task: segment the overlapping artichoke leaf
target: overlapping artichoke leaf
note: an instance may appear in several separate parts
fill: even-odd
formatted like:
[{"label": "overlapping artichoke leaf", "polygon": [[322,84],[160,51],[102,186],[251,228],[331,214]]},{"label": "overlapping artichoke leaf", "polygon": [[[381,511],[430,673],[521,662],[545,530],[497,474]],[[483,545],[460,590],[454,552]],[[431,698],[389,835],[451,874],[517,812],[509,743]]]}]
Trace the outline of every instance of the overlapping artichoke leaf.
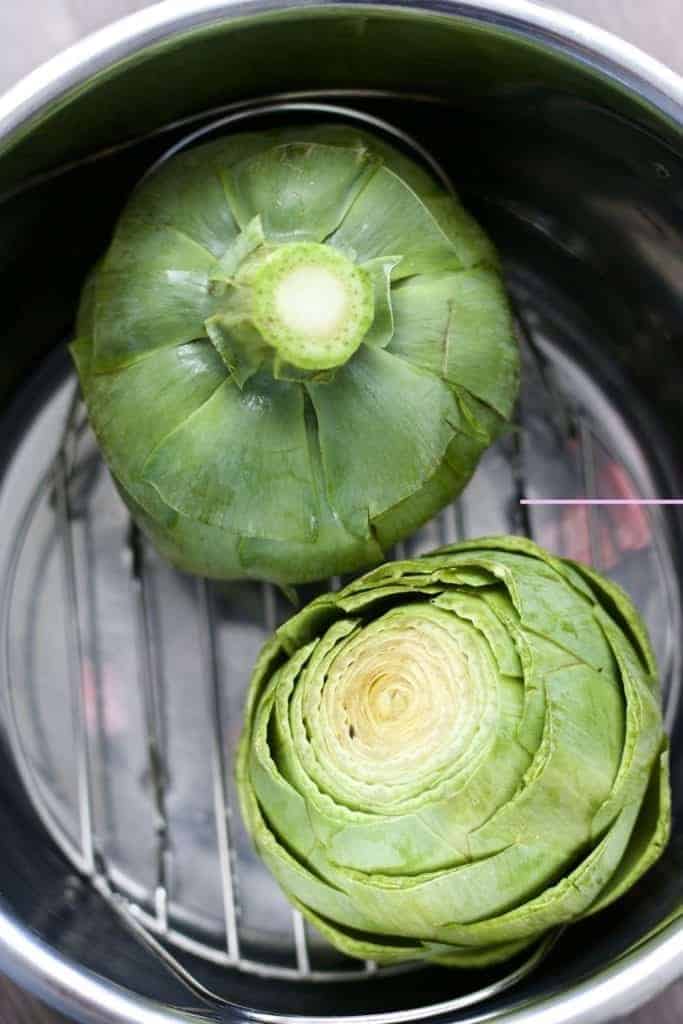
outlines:
[{"label": "overlapping artichoke leaf", "polygon": [[143,479],[152,484],[169,506],[200,521],[246,536],[265,537],[276,540],[314,540],[317,530],[317,503],[311,480],[311,472],[302,393],[298,387],[261,376],[241,389],[229,378],[190,416],[160,442],[149,455],[142,469]]},{"label": "overlapping artichoke leaf", "polygon": [[155,351],[187,344],[206,335],[204,321],[216,311],[216,300],[207,292],[206,277],[209,264],[202,270],[171,269],[163,271],[138,271],[134,274],[112,269],[105,263],[98,275],[95,287],[95,325],[93,335],[93,373],[104,373],[120,370]]},{"label": "overlapping artichoke leaf", "polygon": [[311,478],[317,502],[317,533],[313,552],[309,541],[290,541],[284,542],[243,536],[239,542],[240,564],[249,575],[286,582],[292,577],[292,566],[307,566],[307,575],[316,580],[340,573],[353,572],[358,565],[376,564],[383,559],[383,551],[373,533],[369,531],[361,536],[353,536],[340,519],[328,500],[319,446],[317,426],[311,407],[306,404],[306,427],[308,434]]},{"label": "overlapping artichoke leaf", "polygon": [[358,128],[339,123],[295,128],[283,133],[283,140],[294,137],[302,141],[313,139],[332,145],[368,148],[383,160],[385,165],[416,193],[449,239],[461,266],[467,268],[483,265],[494,267],[498,265],[498,255],[490,239],[472,216],[465,209],[460,199],[450,186],[446,190],[441,183],[436,181],[432,172],[380,136]]},{"label": "overlapping artichoke leaf", "polygon": [[267,348],[254,326],[247,320],[219,313],[207,319],[205,325],[208,337],[229,372],[231,380],[239,389],[243,389],[247,382],[260,370],[267,358]]},{"label": "overlapping artichoke leaf", "polygon": [[[327,493],[340,518],[353,533],[367,534],[369,522],[421,489],[422,484],[436,473],[443,462],[447,448],[460,426],[460,414],[456,396],[440,378],[425,372],[381,349],[364,347],[357,356],[338,371],[331,384],[305,383],[316,414],[323,468],[327,482]],[[362,459],[355,444],[349,443],[351,438],[362,439]],[[387,446],[390,438],[392,457],[387,459]],[[430,416],[423,414],[428,407]]]},{"label": "overlapping artichoke leaf", "polygon": [[240,162],[223,174],[223,183],[231,209],[240,227],[244,228],[256,216],[260,216],[265,237],[273,242],[311,241],[321,242],[335,231],[343,221],[356,200],[376,173],[380,162],[367,150],[333,147],[317,142],[291,142],[273,146]]},{"label": "overlapping artichoke leaf", "polygon": [[235,279],[241,269],[253,254],[258,252],[266,243],[261,217],[256,215],[230,243],[221,256],[212,266],[209,276],[209,287],[213,286],[213,290],[217,291],[216,285],[220,284],[224,286]]},{"label": "overlapping artichoke leaf", "polygon": [[[517,390],[519,369],[517,353],[510,343],[511,330],[510,315],[505,302],[503,286],[497,273],[486,267],[459,273],[431,274],[411,278],[395,288],[392,297],[395,325],[390,351],[431,372],[490,406],[505,420],[510,416]],[[497,373],[491,374],[491,365],[497,366]]]},{"label": "overlapping artichoke leaf", "polygon": [[649,645],[638,615],[622,591],[583,567],[559,560],[521,538],[492,538],[460,544],[419,560],[388,563],[335,593],[322,596],[281,627],[254,673],[237,767],[238,786],[245,817],[259,852],[293,901],[334,944],[350,954],[391,962],[415,956],[466,967],[509,958],[553,928],[598,911],[624,893],[658,858],[668,838],[670,815],[666,746]]},{"label": "overlapping artichoke leaf", "polygon": [[364,339],[364,344],[371,347],[386,348],[393,336],[394,330],[394,318],[391,291],[391,280],[392,272],[402,257],[382,256],[363,264],[364,269],[370,274],[373,282],[374,296],[374,318],[370,329]]},{"label": "overlapping artichoke leaf", "polygon": [[357,261],[362,263],[380,257],[402,256],[391,275],[394,281],[411,275],[451,269],[462,269],[462,264],[453,244],[418,195],[400,178],[386,166],[381,166],[362,190],[337,229],[327,239],[328,244],[352,254]]},{"label": "overlapping artichoke leaf", "polygon": [[171,229],[185,236],[216,258],[220,258],[238,233],[239,228],[226,199],[221,179],[223,169],[263,146],[262,137],[256,134],[243,134],[238,144],[234,139],[222,139],[199,148],[181,152],[147,175],[131,194],[116,228],[114,240],[148,232],[151,238],[158,237],[155,232]]}]

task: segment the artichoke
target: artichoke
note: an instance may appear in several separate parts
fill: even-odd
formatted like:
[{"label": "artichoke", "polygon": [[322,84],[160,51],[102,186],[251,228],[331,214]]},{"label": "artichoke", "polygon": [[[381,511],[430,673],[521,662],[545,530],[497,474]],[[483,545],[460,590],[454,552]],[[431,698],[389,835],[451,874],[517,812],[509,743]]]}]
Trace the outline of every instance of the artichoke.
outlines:
[{"label": "artichoke", "polygon": [[469,968],[510,958],[556,926],[596,913],[623,894],[656,861],[667,841],[670,822],[668,767],[655,664],[644,626],[625,593],[587,567],[554,557],[521,538],[497,537],[459,544],[418,560],[384,564],[336,593],[319,597],[283,625],[263,649],[254,672],[237,766],[237,781],[244,816],[256,848],[293,903],[336,946],[350,955],[386,962],[420,958]]},{"label": "artichoke", "polygon": [[484,449],[498,436],[511,412],[518,386],[518,354],[508,305],[491,243],[461,205],[427,171],[379,139],[337,124],[235,135],[178,154],[147,177],[133,193],[117,225],[111,245],[84,287],[72,350],[92,424],[120,492],[136,518],[165,556],[183,569],[218,578],[256,576],[284,584],[304,582],[380,563],[389,547],[431,516],[465,485]]}]

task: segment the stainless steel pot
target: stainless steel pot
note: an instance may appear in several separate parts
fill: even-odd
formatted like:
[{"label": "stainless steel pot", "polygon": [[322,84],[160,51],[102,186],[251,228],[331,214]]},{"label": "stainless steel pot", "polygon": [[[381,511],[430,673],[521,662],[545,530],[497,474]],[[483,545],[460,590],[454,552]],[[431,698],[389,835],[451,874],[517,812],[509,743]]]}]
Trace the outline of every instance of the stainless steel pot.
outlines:
[{"label": "stainless steel pot", "polygon": [[[683,495],[683,81],[632,47],[568,16],[518,0],[450,0],[365,2],[170,0],[88,38],[23,81],[0,101],[0,289],[4,342],[0,447],[0,605],[4,627],[0,695],[0,969],[58,1009],[87,1022],[256,1021],[391,1023],[418,1019],[552,1024],[606,1020],[639,1005],[683,970],[683,740],[680,711],[683,518],[672,508],[602,518],[519,511],[523,494]],[[130,533],[75,402],[64,351],[83,274],[102,249],[125,195],[153,161],[192,132],[223,131],[251,117],[352,117],[370,120],[428,154],[450,176],[500,244],[519,317],[526,367],[520,431],[490,454],[463,501],[413,542],[414,551],[460,534],[521,529],[569,554],[586,555],[628,587],[651,625],[666,685],[674,786],[674,838],[662,863],[618,908],[571,930],[508,973],[470,974],[431,969],[394,975],[337,960],[289,911],[248,850],[231,806],[229,763],[244,683],[257,645],[283,609],[267,587],[210,588],[173,575]]]}]

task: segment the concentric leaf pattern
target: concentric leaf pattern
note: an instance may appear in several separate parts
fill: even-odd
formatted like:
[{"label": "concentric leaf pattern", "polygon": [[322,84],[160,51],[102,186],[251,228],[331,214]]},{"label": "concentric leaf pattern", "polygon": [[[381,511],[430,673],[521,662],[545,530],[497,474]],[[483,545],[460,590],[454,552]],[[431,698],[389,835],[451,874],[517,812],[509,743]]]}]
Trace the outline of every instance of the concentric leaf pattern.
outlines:
[{"label": "concentric leaf pattern", "polygon": [[507,537],[470,541],[418,560],[385,564],[336,593],[320,597],[285,624],[263,650],[253,676],[237,771],[242,810],[258,851],[293,902],[340,950],[386,963],[419,957],[459,966],[482,965],[509,958],[552,928],[591,914],[613,902],[653,864],[667,842],[670,818],[668,766],[654,659],[638,615],[622,591],[582,566],[554,558],[527,540]]},{"label": "concentric leaf pattern", "polygon": [[[391,543],[415,529],[465,485],[482,451],[500,432],[512,410],[518,383],[518,356],[510,314],[492,245],[469,215],[426,171],[379,139],[337,124],[238,135],[185,151],[164,164],[135,190],[116,228],[112,243],[84,290],[73,351],[94,429],[123,496],[160,549],[180,567],[215,577],[260,576],[284,583],[301,582],[378,563]],[[353,340],[344,364],[316,371],[273,349],[255,324],[250,303],[257,277],[279,246],[327,246],[357,267],[374,310],[362,340]]]}]

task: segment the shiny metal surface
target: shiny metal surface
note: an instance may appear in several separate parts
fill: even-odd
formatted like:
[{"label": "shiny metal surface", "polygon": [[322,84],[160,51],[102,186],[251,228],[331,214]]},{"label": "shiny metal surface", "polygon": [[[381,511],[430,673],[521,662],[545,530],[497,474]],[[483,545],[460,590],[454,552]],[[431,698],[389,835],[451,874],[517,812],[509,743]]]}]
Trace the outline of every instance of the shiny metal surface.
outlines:
[{"label": "shiny metal surface", "polygon": [[[165,4],[113,29],[64,58],[64,63],[20,87],[0,107],[7,132],[0,150],[0,191],[15,198],[0,203],[0,238],[10,240],[0,265],[8,298],[8,348],[18,354],[5,373],[5,394],[66,328],[83,268],[101,246],[119,203],[135,178],[177,134],[171,122],[201,125],[213,112],[274,90],[361,104],[419,134],[492,228],[506,258],[511,283],[533,334],[549,341],[554,376],[570,398],[582,396],[583,419],[587,410],[644,493],[669,493],[680,484],[680,414],[676,406],[681,369],[675,339],[681,315],[680,83],[674,76],[593,29],[525,3],[446,3],[416,8],[400,4]],[[430,970],[407,982],[370,979],[338,989],[332,1002],[302,986],[267,988],[192,964],[198,978],[233,1005],[201,1009],[202,1019],[327,1020],[363,1013],[363,1020],[388,1020],[390,1011],[409,1015],[441,1012],[449,1001],[451,1019],[472,1021],[494,1016],[521,1021],[603,1020],[645,998],[673,976],[683,948],[676,920],[667,921],[681,901],[679,836],[675,838],[668,862],[620,914],[601,919],[604,935],[593,928],[563,938],[547,970],[481,1009],[467,1011],[467,991],[474,979]],[[13,902],[0,936],[0,964],[55,1005],[80,1014],[84,1020],[182,1020],[189,997],[112,920],[56,857],[24,806],[8,766],[2,815],[3,832],[12,836],[0,888]],[[634,567],[626,585],[656,606],[649,611],[665,658],[676,658],[677,625],[655,600],[675,591],[676,567],[680,565],[680,522],[667,516],[650,536],[664,538],[664,572]],[[501,501],[501,470],[486,472],[494,486],[473,487],[470,531],[483,533],[501,513],[504,526],[519,494],[517,466],[523,451],[505,449],[511,500]],[[86,741],[73,745],[81,770],[66,805],[82,808],[76,834],[85,873],[97,863],[87,837],[98,831],[97,814],[87,825],[95,788],[83,787],[83,772],[91,763]],[[538,494],[563,467],[578,471],[566,452],[558,459],[558,435],[526,429],[537,460]],[[163,895],[170,882],[163,827],[155,838],[161,853],[155,874],[135,890],[151,891],[151,908],[163,933],[171,907]],[[578,539],[611,560],[593,523],[534,523],[556,547],[561,533],[573,545]],[[48,376],[44,370],[5,422],[28,440],[29,404],[47,411]],[[53,285],[41,278],[31,304],[22,290],[28,268],[35,266],[23,234],[32,239],[56,277]],[[65,552],[66,601],[84,608],[67,540]],[[50,586],[49,560],[17,576],[30,591]],[[315,23],[321,51],[305,68],[294,60]],[[163,743],[157,700],[139,709],[157,742]],[[149,626],[144,580],[139,578],[134,602],[142,635]],[[584,464],[574,484],[591,490],[601,452]],[[239,939],[228,907],[219,926],[233,955]],[[32,688],[21,681],[38,677],[19,659],[20,698],[27,700]],[[215,665],[210,630],[204,631],[203,651],[209,679]],[[164,796],[147,781],[141,788],[158,814]],[[33,463],[12,479],[31,488],[38,467]],[[300,928],[294,927],[293,954],[307,967]],[[66,478],[57,476],[56,508],[65,511]],[[248,70],[254,54],[273,54],[273,63]],[[207,744],[222,779],[220,742]],[[84,720],[75,704],[75,736],[85,740]],[[208,789],[209,804],[223,806],[221,786]],[[199,590],[197,607],[224,602]],[[537,380],[529,395],[532,404],[547,393]],[[656,576],[673,579],[673,590],[648,582]],[[17,485],[10,492],[9,509],[21,509]],[[227,834],[218,836],[225,877]],[[143,672],[153,678],[155,646]],[[233,48],[230,31],[240,29],[240,46]],[[51,761],[68,775],[68,765],[62,757]],[[64,253],[65,229],[76,237]],[[14,924],[18,918],[33,928],[33,935]],[[48,643],[46,665],[58,664]],[[672,661],[672,689],[681,681]],[[675,698],[669,720],[676,735]],[[65,219],[63,203],[79,211]],[[548,425],[548,410],[541,408],[540,424]]]}]

